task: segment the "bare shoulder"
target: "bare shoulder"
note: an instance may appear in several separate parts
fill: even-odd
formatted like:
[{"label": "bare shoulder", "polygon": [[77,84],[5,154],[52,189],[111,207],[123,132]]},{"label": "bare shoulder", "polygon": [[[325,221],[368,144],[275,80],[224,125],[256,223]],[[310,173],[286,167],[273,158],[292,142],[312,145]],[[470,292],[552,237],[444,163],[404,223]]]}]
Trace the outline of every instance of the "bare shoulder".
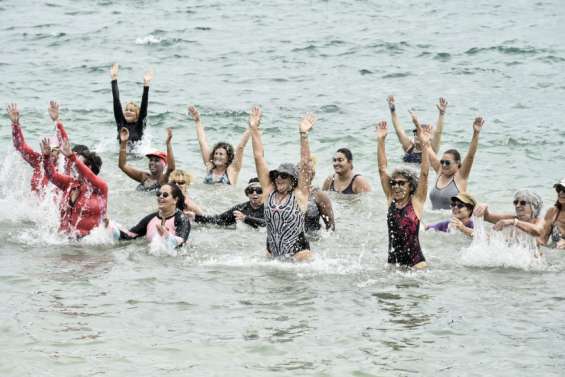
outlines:
[{"label": "bare shoulder", "polygon": [[353,183],[353,191],[356,193],[364,192],[368,192],[372,191],[372,189],[368,179],[361,175],[358,175]]},{"label": "bare shoulder", "polygon": [[322,190],[326,190],[325,191],[329,190],[332,180],[333,176],[331,175],[325,179],[323,184],[322,186]]}]

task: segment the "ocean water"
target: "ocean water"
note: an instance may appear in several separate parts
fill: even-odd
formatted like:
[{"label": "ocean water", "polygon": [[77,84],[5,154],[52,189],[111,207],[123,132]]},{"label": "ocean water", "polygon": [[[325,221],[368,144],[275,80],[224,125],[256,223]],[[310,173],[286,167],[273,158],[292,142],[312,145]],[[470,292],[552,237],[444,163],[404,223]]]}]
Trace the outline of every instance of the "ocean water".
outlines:
[{"label": "ocean water", "polygon": [[[235,230],[193,226],[190,246],[174,256],[142,241],[115,244],[102,229],[78,244],[56,234],[58,213],[49,200],[38,204],[29,192],[30,169],[13,149],[9,119],[2,115],[0,135],[0,376],[357,376],[560,376],[564,368],[565,254],[547,248],[538,260],[520,248],[480,239],[474,243],[454,234],[421,233],[421,242],[431,268],[422,273],[387,268],[386,204],[378,180],[374,123],[389,116],[385,97],[394,93],[402,122],[409,129],[408,109],[415,109],[422,121],[435,122],[437,97],[444,96],[449,102],[441,151],[452,147],[466,153],[475,115],[486,119],[469,184],[470,192],[497,211],[512,211],[512,192],[527,187],[542,195],[546,209],[556,200],[552,185],[565,175],[563,108],[565,93],[565,5],[562,1],[396,2],[372,1],[239,2],[127,1],[0,1],[0,53],[1,104],[19,103],[27,142],[38,149],[41,136],[54,134],[46,109],[50,98],[61,102],[61,115],[72,142],[87,144],[100,153],[104,161],[100,175],[110,184],[109,213],[114,221],[131,226],[156,207],[154,196],[134,191],[136,184],[118,170],[109,72],[112,62],[120,63],[119,80],[122,100],[141,100],[143,71],[153,66],[146,140],[137,152],[164,147],[165,127],[173,127],[176,164],[197,176],[190,195],[211,214],[243,201],[244,184],[255,172],[249,144],[238,186],[211,188],[200,183],[204,174],[193,124],[185,112],[189,103],[199,107],[210,144],[223,140],[236,144],[245,128],[250,107],[257,104],[263,107],[263,137],[269,167],[299,159],[297,125],[302,114],[312,111],[319,117],[309,141],[318,160],[317,184],[332,172],[331,159],[337,147],[351,147],[356,170],[369,179],[375,192],[355,198],[332,195],[337,221],[336,232],[312,241],[316,261],[302,265],[272,261],[264,257],[265,233],[240,226]],[[386,142],[390,169],[401,164],[401,148],[392,130]],[[447,218],[450,213],[433,211],[427,202],[424,223]],[[130,155],[131,163],[144,169],[146,160]]]}]

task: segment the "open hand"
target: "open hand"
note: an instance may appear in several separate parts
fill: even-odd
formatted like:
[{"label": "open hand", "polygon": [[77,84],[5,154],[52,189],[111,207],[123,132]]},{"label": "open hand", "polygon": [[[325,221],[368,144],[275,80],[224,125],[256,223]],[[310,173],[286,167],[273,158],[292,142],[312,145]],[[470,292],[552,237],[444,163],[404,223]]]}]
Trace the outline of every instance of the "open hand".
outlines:
[{"label": "open hand", "polygon": [[43,138],[41,142],[40,143],[40,147],[43,155],[45,156],[49,156],[51,153],[51,151],[50,142],[48,138]]},{"label": "open hand", "polygon": [[112,80],[117,80],[118,76],[119,65],[116,63],[114,63],[111,68],[111,76]]},{"label": "open hand", "polygon": [[304,132],[306,133],[310,131],[314,125],[316,121],[316,116],[312,113],[307,113],[301,121],[299,125],[299,130],[300,132]]},{"label": "open hand", "polygon": [[153,80],[154,76],[154,70],[153,68],[149,68],[144,74],[143,79],[144,77],[144,86],[149,86],[150,82]]},{"label": "open hand", "polygon": [[60,150],[63,155],[68,158],[69,157],[73,154],[72,149],[68,140],[65,140],[62,144]]},{"label": "open hand", "polygon": [[482,203],[477,205],[476,204],[475,210],[474,208],[473,214],[478,217],[483,217],[488,210],[488,208],[487,204]]},{"label": "open hand", "polygon": [[127,128],[123,127],[121,127],[119,135],[121,143],[122,142],[127,142],[129,139],[129,131]]},{"label": "open hand", "polygon": [[19,123],[20,114],[16,103],[12,103],[7,106],[6,110],[9,117],[13,124],[14,123]]},{"label": "open hand", "polygon": [[166,144],[169,144],[171,141],[173,136],[172,127],[171,129],[170,127],[166,129]]},{"label": "open hand", "polygon": [[248,123],[250,127],[250,128],[255,129],[259,128],[261,120],[262,115],[262,111],[260,107],[258,106],[253,106],[250,113]]},{"label": "open hand", "polygon": [[200,120],[200,114],[198,110],[193,106],[189,106],[188,109],[189,114],[190,114],[195,122],[199,122]]},{"label": "open hand", "polygon": [[481,117],[476,117],[473,124],[473,128],[474,132],[479,133],[482,129],[483,126],[485,122],[483,118]]},{"label": "open hand", "polygon": [[438,108],[440,115],[444,115],[445,114],[448,103],[445,98],[441,97],[439,99],[439,103],[435,106]]},{"label": "open hand", "polygon": [[385,139],[388,133],[388,127],[387,122],[383,120],[383,121],[378,122],[376,126],[377,138],[378,139]]},{"label": "open hand", "polygon": [[387,97],[387,101],[389,108],[391,112],[395,111],[395,97],[392,95],[391,95]]},{"label": "open hand", "polygon": [[52,120],[53,121],[57,121],[59,118],[59,104],[55,101],[51,100],[49,103],[48,112]]}]

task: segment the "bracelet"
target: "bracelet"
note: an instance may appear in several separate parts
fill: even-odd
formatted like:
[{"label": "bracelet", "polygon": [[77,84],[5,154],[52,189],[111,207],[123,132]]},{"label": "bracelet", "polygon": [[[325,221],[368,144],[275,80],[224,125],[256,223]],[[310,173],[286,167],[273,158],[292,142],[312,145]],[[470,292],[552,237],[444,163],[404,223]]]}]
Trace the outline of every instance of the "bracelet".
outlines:
[{"label": "bracelet", "polygon": [[395,106],[391,106],[393,107],[390,107],[390,112],[392,112],[390,113],[395,112]]}]

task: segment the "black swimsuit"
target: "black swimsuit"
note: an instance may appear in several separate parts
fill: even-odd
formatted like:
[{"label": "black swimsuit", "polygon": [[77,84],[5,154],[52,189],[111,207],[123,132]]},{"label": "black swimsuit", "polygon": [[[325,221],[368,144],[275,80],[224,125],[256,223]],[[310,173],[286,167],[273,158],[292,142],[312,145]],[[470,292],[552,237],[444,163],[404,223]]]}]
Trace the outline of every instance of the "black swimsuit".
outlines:
[{"label": "black swimsuit", "polygon": [[334,184],[335,176],[336,175],[332,176],[332,179],[331,184],[329,190],[332,191],[337,192],[341,194],[355,194],[355,192],[353,190],[353,185],[356,178],[357,177],[361,175],[359,174],[355,174],[352,178],[350,184],[342,191],[341,192],[336,190]]}]

